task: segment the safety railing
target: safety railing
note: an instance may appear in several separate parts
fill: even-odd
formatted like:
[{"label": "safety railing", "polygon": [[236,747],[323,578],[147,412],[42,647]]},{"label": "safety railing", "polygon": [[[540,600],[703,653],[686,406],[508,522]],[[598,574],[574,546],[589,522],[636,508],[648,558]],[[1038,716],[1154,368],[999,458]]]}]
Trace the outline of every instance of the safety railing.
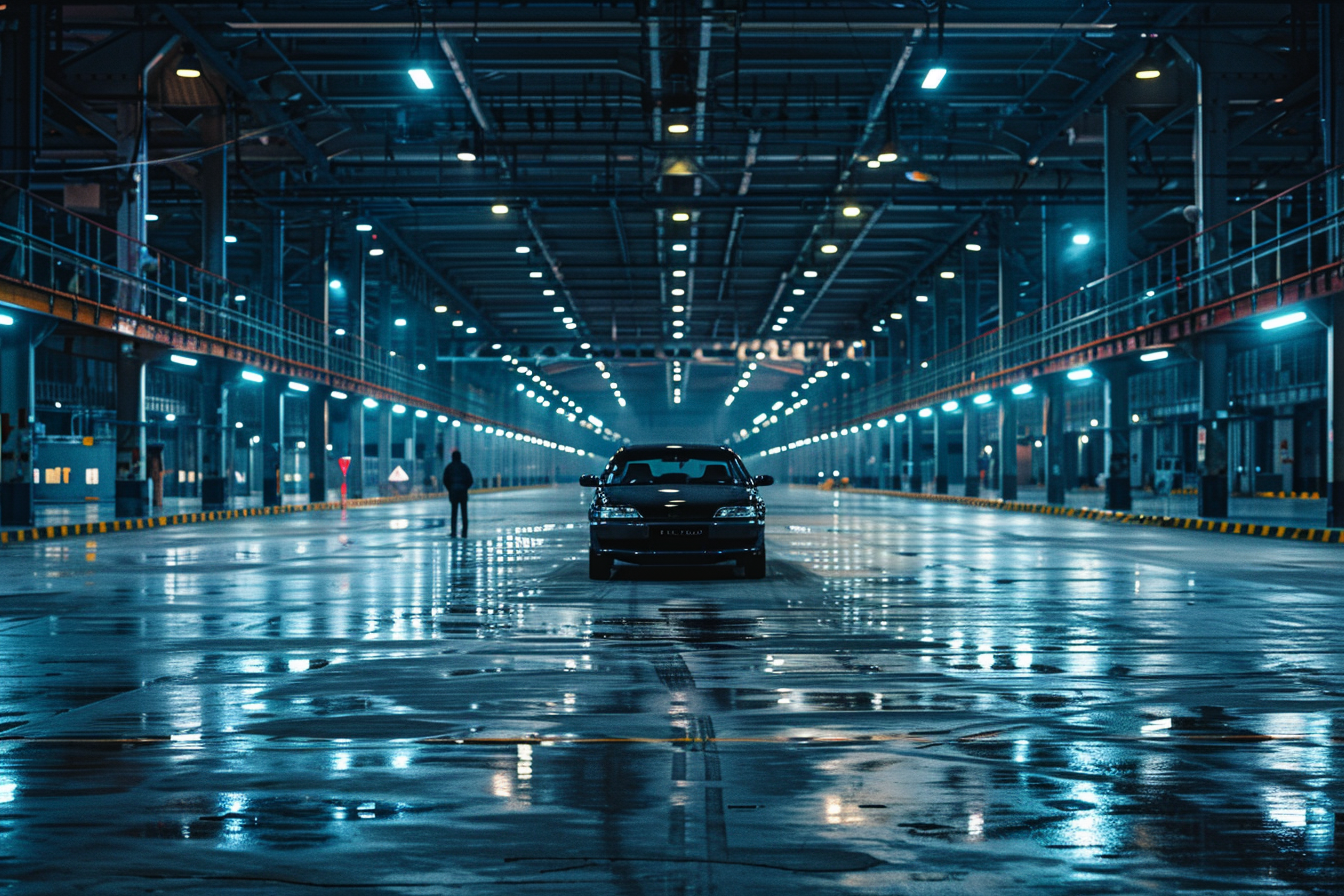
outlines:
[{"label": "safety railing", "polygon": [[464,395],[449,393],[431,379],[395,360],[386,349],[352,334],[338,335],[328,324],[235,281],[217,275],[32,194],[27,192],[26,220],[23,228],[0,222],[0,273],[41,288],[67,293],[111,310],[124,311],[280,359],[446,406],[461,406]]},{"label": "safety railing", "polygon": [[1222,222],[979,337],[929,358],[928,367],[912,370],[835,400],[825,410],[825,418],[809,415],[818,426],[840,424],[886,408],[910,404],[985,377],[1030,367],[1089,345],[1240,296],[1277,286],[1275,305],[1285,284],[1327,265],[1340,263],[1341,229],[1344,221],[1337,197],[1344,191],[1344,171],[1336,167],[1267,199]]}]

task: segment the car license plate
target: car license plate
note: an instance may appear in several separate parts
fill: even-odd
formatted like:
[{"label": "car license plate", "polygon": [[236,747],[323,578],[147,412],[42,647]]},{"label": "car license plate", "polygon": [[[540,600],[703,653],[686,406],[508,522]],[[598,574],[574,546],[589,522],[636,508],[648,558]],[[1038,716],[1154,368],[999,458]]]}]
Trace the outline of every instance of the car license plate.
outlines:
[{"label": "car license plate", "polygon": [[655,537],[672,538],[676,539],[704,537],[707,529],[703,526],[665,526],[655,528],[654,533]]}]

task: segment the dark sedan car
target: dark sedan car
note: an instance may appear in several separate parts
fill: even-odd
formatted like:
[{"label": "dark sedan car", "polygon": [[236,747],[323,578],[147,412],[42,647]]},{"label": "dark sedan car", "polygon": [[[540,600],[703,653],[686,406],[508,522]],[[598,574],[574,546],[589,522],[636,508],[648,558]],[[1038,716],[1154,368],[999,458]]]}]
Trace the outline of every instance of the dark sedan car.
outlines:
[{"label": "dark sedan car", "polygon": [[709,564],[735,560],[749,578],[763,578],[766,567],[764,535],[765,506],[756,489],[773,483],[772,476],[751,477],[738,454],[725,447],[696,445],[648,445],[627,447],[616,452],[600,476],[584,475],[579,484],[597,489],[590,508],[590,578],[608,579],[615,559],[637,564]]}]

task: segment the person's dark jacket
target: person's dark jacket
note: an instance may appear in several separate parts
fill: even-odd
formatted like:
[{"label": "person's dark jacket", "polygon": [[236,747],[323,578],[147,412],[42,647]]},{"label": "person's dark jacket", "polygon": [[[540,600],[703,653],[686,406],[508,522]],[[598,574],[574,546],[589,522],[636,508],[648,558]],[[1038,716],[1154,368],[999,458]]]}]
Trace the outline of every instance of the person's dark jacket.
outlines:
[{"label": "person's dark jacket", "polygon": [[443,471],[442,481],[445,488],[451,496],[465,498],[467,492],[473,484],[474,480],[470,470],[465,463],[457,460],[448,464]]}]

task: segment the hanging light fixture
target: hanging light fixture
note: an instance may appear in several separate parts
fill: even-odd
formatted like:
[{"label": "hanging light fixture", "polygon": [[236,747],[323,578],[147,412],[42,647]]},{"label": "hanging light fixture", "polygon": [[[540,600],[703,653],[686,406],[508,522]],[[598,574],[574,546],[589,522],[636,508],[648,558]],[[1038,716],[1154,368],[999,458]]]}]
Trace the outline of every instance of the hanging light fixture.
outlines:
[{"label": "hanging light fixture", "polygon": [[201,63],[191,46],[187,45],[183,54],[178,63],[175,73],[179,78],[193,79],[201,77]]}]

